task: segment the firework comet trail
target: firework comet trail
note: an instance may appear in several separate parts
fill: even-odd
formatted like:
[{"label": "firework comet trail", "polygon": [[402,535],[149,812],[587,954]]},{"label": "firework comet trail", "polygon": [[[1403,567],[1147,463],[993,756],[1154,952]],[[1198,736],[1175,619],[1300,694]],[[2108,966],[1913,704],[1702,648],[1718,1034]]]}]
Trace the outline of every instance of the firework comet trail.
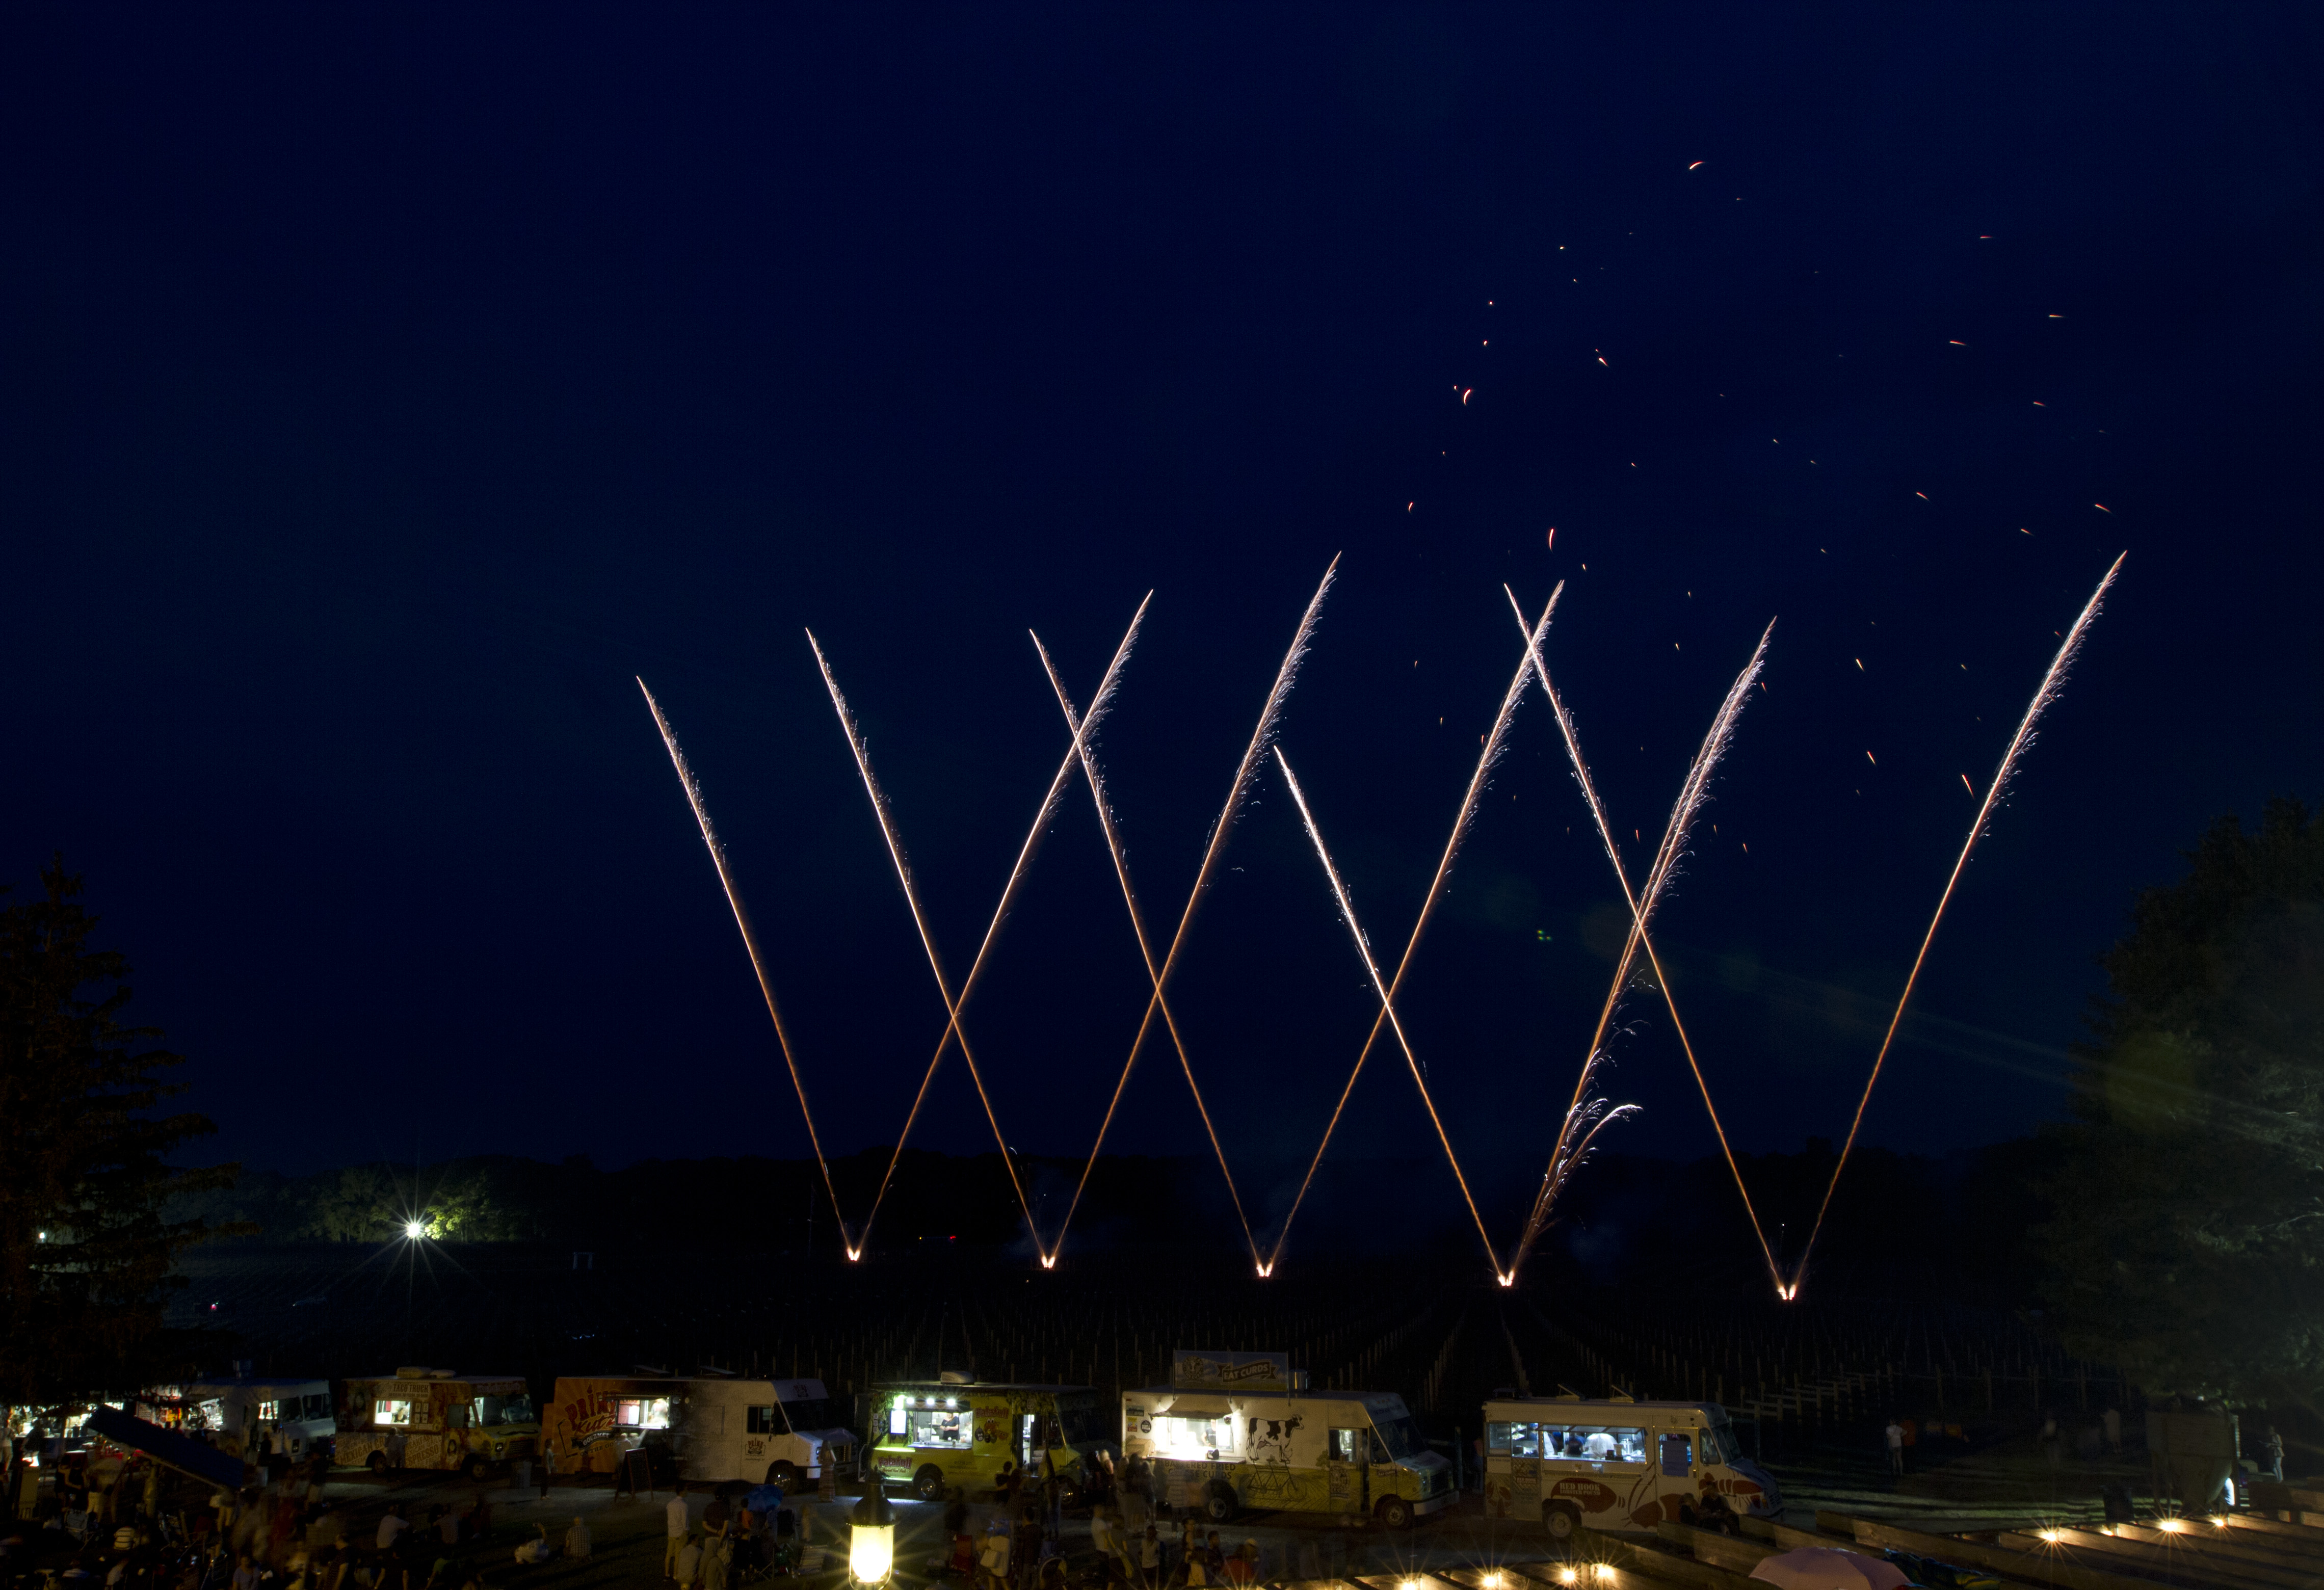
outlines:
[{"label": "firework comet trail", "polygon": [[[1730,688],[1690,770],[1649,877],[1649,893],[1643,903],[1632,889],[1567,709],[1556,691],[1535,641],[1528,648],[1590,811],[1632,915],[1632,933],[1606,1002],[1554,1156],[1516,1259],[1520,1261],[1554,1207],[1555,1199],[1587,1145],[1570,1143],[1572,1132],[1588,1125],[1591,1137],[1614,1117],[1593,1124],[1588,1115],[1577,1115],[1602,1051],[1600,1047],[1637,949],[1644,948],[1758,1241],[1772,1281],[1780,1293],[1784,1282],[1729,1141],[1646,926],[1706,791],[1711,775],[1724,750],[1749,689],[1760,675],[1773,627],[1772,620],[1747,666]],[[1522,632],[1523,611],[1504,586]]]},{"label": "firework comet trail", "polygon": [[[1082,767],[1109,850],[1126,906],[1160,1014],[1186,1079],[1200,1100],[1184,1042],[1162,988],[1161,975],[1130,876],[1114,815],[1083,722],[1045,647],[1035,634],[1032,639],[1079,751]],[[1074,1196],[1054,1237],[1053,1252],[1060,1247],[1084,1193],[1094,1159],[1093,1155],[1076,1184]],[[1101,1144],[1122,1090],[1118,1084],[1099,1135]]]},{"label": "firework comet trail", "polygon": [[1350,932],[1382,1006],[1382,1011],[1401,1048],[1463,1196],[1497,1276],[1506,1279],[1512,1272],[1504,1272],[1409,1043],[1389,998],[1388,992],[1296,777],[1278,746],[1274,752]]},{"label": "firework comet trail", "polygon": [[[1335,555],[1314,593],[1285,655],[1223,804],[1211,830],[1203,860],[1158,974],[1082,1177],[1084,1186],[1104,1140],[1131,1071],[1158,1010],[1193,918],[1258,765],[1277,731],[1281,712],[1310,644],[1321,608],[1335,579],[1339,557]],[[1238,1190],[1200,1089],[1189,1066],[1185,1074],[1255,1261],[1259,1252]]]},{"label": "firework comet trail", "polygon": [[1860,1126],[1873,1090],[1940,924],[1966,866],[2024,751],[2031,746],[2037,720],[2061,691],[2069,670],[2126,556],[2120,554],[2105,574],[2058,649],[2005,753],[1954,864],[1893,1013],[1811,1232],[1791,1279],[1789,1296],[1795,1297],[1806,1273],[1808,1260]]},{"label": "firework comet trail", "polygon": [[[1396,997],[1437,903],[1442,896],[1461,845],[1471,827],[1477,804],[1491,771],[1501,757],[1508,724],[1524,697],[1526,683],[1538,663],[1538,642],[1548,628],[1563,590],[1562,581],[1554,590],[1538,622],[1526,636],[1528,641],[1477,762],[1437,869],[1387,992],[1390,1003]],[[1387,1021],[1388,1006],[1384,1005],[1370,1029],[1264,1267],[1269,1273],[1280,1257],[1290,1230],[1358,1080]]]},{"label": "firework comet trail", "polygon": [[676,740],[671,727],[652,694],[640,677],[640,685],[697,822],[755,973],[800,1106],[810,1141],[844,1240],[852,1250],[857,1246],[857,1239],[849,1237],[792,1048],[775,998],[759,945],[733,880],[724,848],[714,829],[698,783]]},{"label": "firework comet trail", "polygon": [[[1038,1249],[1041,1239],[1013,1159],[960,1020],[960,1013],[978,979],[1039,840],[1047,828],[1080,753],[1080,742],[1067,749],[1037,813],[957,997],[950,990],[898,839],[886,798],[872,773],[862,736],[820,647],[810,631],[807,637],[872,804],[947,1013],[947,1019],[861,1235],[864,1241],[893,1177],[904,1146],[948,1043],[959,1044]],[[1081,732],[1090,733],[1107,712],[1141,624],[1150,594],[1133,616],[1096,694]],[[1043,1251],[1044,1264],[1054,1261],[1054,1254]]]}]

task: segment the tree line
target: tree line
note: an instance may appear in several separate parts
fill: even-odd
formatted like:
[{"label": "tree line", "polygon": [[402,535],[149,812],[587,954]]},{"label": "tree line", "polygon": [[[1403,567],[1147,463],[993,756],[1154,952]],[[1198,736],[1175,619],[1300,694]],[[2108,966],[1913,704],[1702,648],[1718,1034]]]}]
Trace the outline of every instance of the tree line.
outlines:
[{"label": "tree line", "polygon": [[[2071,1354],[2118,1366],[2147,1391],[2316,1410],[2324,1372],[2324,822],[2298,801],[2275,799],[2254,826],[2223,816],[2186,852],[2183,874],[2138,895],[2123,937],[2100,959],[2108,984],[2075,1052],[2070,1117],[2030,1139],[1943,1159],[1860,1153],[1834,1206],[1812,1292],[1933,1288],[2040,1319]],[[0,906],[0,1123],[9,1169],[0,1194],[0,1403],[29,1403],[147,1378],[174,1350],[161,1320],[176,1257],[194,1242],[253,1236],[275,1242],[530,1241],[612,1247],[681,1242],[725,1210],[718,1239],[809,1253],[838,1244],[829,1199],[810,1163],[754,1159],[653,1162],[604,1171],[578,1157],[554,1163],[503,1156],[420,1168],[366,1163],[296,1178],[179,1163],[212,1123],[167,1107],[182,1060],[127,1018],[130,968],[120,951],[97,946],[80,882],[57,862],[42,870],[38,895]],[[1721,1167],[1608,1155],[1579,1182],[1556,1260],[1568,1278],[1613,1280],[1684,1273],[1702,1284],[1762,1284]],[[1075,1241],[1130,1247],[1220,1237],[1226,1195],[1202,1161],[1125,1156],[1099,1163]],[[875,1241],[1005,1245],[1024,1240],[1009,1172],[996,1153],[953,1158],[915,1151],[899,1170]],[[1422,1199],[1363,1198],[1381,1168],[1326,1165],[1348,1193],[1316,1205],[1388,1214],[1303,1232],[1302,1242],[1390,1251],[1438,1239]],[[1805,1205],[1831,1165],[1831,1144],[1812,1142],[1802,1154],[1760,1156],[1744,1168],[1785,1243],[1791,1203]],[[1061,1215],[1080,1166],[1027,1156],[1014,1166],[1045,1221]],[[888,1160],[878,1149],[834,1163],[843,1209],[863,1210]],[[1259,1166],[1248,1193],[1265,1208],[1269,1170]]]}]

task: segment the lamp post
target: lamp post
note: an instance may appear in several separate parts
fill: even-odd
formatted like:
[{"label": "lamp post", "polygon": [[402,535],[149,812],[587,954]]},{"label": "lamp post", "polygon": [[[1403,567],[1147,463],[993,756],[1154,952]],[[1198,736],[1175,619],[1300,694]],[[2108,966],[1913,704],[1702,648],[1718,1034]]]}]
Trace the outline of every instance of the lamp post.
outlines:
[{"label": "lamp post", "polygon": [[895,1516],[885,1493],[883,1478],[876,1477],[851,1512],[849,1570],[851,1584],[866,1586],[885,1585],[890,1579],[894,1559]]}]

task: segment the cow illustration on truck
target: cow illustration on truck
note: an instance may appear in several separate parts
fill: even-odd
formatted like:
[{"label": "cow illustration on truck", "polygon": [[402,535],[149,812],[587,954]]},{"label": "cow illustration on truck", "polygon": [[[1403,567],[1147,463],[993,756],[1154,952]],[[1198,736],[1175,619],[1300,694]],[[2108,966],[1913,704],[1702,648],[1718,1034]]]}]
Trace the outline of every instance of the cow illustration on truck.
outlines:
[{"label": "cow illustration on truck", "polygon": [[1583,1525],[1602,1530],[1649,1530],[1665,1521],[1720,1528],[1743,1516],[1779,1517],[1782,1499],[1775,1478],[1743,1457],[1724,1410],[1715,1403],[1560,1398],[1499,1397],[1485,1403],[1485,1499],[1488,1516],[1543,1522],[1554,1537],[1564,1539]]},{"label": "cow illustration on truck", "polygon": [[480,1480],[498,1463],[533,1457],[541,1430],[524,1379],[516,1376],[464,1375],[448,1371],[406,1365],[392,1375],[346,1381],[334,1451],[339,1465],[368,1466],[376,1473],[400,1469],[462,1470]]},{"label": "cow illustration on truck", "polygon": [[1388,1392],[1313,1392],[1280,1353],[1179,1352],[1174,1358],[1171,1384],[1122,1393],[1122,1452],[1148,1459],[1165,1488],[1167,1505],[1197,1508],[1222,1524],[1244,1509],[1308,1512],[1375,1520],[1392,1529],[1449,1506],[1455,1499],[1452,1472],[1445,1458],[1427,1448],[1401,1398]]}]

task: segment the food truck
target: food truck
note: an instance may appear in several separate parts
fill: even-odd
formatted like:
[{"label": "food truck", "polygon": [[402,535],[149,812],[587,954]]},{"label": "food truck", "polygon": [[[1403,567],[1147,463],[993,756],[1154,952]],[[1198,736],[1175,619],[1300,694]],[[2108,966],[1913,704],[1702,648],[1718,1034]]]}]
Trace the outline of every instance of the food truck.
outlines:
[{"label": "food truck", "polygon": [[1782,1509],[1779,1488],[1771,1475],[1743,1457],[1724,1410],[1716,1403],[1561,1398],[1499,1397],[1485,1403],[1485,1503],[1489,1516],[1541,1521],[1555,1538],[1565,1539],[1582,1524],[1600,1530],[1649,1530],[1665,1521],[1720,1525],[1738,1516],[1776,1517]]},{"label": "food truck", "polygon": [[401,1469],[465,1470],[474,1478],[483,1479],[494,1463],[533,1457],[541,1429],[524,1380],[519,1376],[465,1375],[446,1370],[406,1365],[391,1375],[346,1381],[334,1455],[341,1466],[365,1466],[376,1472]]},{"label": "food truck", "polygon": [[1084,1466],[1111,1444],[1102,1402],[1095,1388],[1084,1385],[987,1383],[956,1372],[945,1372],[936,1380],[882,1383],[872,1394],[871,1469],[882,1481],[906,1484],[922,1499],[937,1500],[948,1487],[973,1490],[994,1487],[1005,1464],[1041,1475],[1047,1466],[1076,1485]]},{"label": "food truck", "polygon": [[796,1487],[802,1479],[815,1481],[853,1462],[857,1442],[819,1379],[762,1380],[705,1374],[683,1380],[672,1412],[672,1431],[679,1473],[688,1483],[739,1481]]},{"label": "food truck", "polygon": [[1148,1459],[1167,1493],[1157,1498],[1175,1507],[1200,1507],[1213,1521],[1225,1523],[1244,1509],[1298,1511],[1372,1519],[1397,1530],[1455,1501],[1454,1475],[1447,1459],[1427,1448],[1400,1396],[1388,1392],[1313,1392],[1280,1353],[1180,1352],[1174,1356],[1171,1384],[1122,1393],[1122,1452]]},{"label": "food truck", "polygon": [[674,1408],[685,1391],[685,1381],[667,1377],[558,1377],[543,1425],[543,1450],[549,1471],[560,1476],[617,1472],[624,1457],[650,1440],[669,1441]]},{"label": "food truck", "polygon": [[272,1449],[272,1437],[280,1430],[290,1459],[302,1460],[317,1450],[330,1451],[337,1427],[327,1380],[243,1376],[189,1383],[140,1398],[130,1411],[162,1428],[182,1430],[234,1457],[257,1463]]}]

